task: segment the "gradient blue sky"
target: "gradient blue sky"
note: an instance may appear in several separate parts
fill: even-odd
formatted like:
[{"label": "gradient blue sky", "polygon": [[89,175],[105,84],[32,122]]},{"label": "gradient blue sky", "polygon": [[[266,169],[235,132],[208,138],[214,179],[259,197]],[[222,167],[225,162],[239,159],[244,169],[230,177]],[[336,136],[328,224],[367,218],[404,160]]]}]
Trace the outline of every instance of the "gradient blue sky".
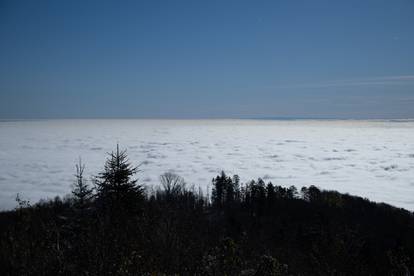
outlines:
[{"label": "gradient blue sky", "polygon": [[414,0],[296,1],[179,1],[0,1],[0,118],[148,117],[153,118],[293,117],[326,118],[414,118]]}]

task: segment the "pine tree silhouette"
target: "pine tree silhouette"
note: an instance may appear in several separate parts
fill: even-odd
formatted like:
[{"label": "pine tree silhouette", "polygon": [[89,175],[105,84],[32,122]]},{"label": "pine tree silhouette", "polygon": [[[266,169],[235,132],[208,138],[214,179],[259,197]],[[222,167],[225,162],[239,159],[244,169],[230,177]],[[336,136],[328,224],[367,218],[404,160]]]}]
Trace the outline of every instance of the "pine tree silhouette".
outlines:
[{"label": "pine tree silhouette", "polygon": [[117,145],[116,152],[109,153],[109,157],[106,161],[103,172],[102,172],[96,177],[95,182],[97,193],[97,202],[106,210],[111,210],[120,209],[124,212],[135,212],[139,206],[144,197],[143,187],[137,184],[137,180],[132,178],[138,171],[138,167],[134,167],[128,160],[126,150],[119,151],[119,145]]}]

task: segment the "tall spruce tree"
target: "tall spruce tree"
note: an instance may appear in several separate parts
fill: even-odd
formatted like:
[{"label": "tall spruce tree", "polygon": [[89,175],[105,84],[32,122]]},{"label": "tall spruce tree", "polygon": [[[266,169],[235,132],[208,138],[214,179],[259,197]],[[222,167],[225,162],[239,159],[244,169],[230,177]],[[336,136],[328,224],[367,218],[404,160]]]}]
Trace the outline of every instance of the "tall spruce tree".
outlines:
[{"label": "tall spruce tree", "polygon": [[108,211],[114,211],[116,210],[124,212],[122,213],[136,212],[140,205],[140,204],[144,197],[143,187],[137,184],[137,180],[132,178],[138,171],[138,167],[132,165],[128,159],[126,150],[119,151],[119,145],[117,145],[116,152],[111,152],[105,164],[104,169],[96,178],[95,181],[97,193],[97,203],[104,209]]}]

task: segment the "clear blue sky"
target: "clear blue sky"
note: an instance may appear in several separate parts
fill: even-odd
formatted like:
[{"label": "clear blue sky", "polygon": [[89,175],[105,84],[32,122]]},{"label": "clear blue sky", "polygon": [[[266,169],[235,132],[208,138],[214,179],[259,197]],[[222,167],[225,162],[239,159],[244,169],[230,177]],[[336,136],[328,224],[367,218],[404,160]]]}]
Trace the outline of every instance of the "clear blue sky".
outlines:
[{"label": "clear blue sky", "polygon": [[414,0],[284,1],[179,1],[38,1],[0,0],[0,118],[147,117],[156,118],[292,117],[354,118],[414,118]]}]

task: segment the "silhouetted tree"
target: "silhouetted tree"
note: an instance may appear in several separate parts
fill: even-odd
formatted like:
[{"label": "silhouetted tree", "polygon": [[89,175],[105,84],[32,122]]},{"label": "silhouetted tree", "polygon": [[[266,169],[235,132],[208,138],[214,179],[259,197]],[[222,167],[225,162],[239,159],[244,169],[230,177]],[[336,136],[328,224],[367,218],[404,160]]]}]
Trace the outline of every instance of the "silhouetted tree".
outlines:
[{"label": "silhouetted tree", "polygon": [[101,207],[108,211],[120,210],[128,213],[137,211],[144,197],[143,187],[137,183],[137,180],[131,178],[138,172],[138,167],[132,166],[128,159],[126,150],[119,151],[119,145],[117,145],[116,152],[111,152],[105,164],[104,169],[96,178],[95,181],[97,193],[97,202]]},{"label": "silhouetted tree", "polygon": [[76,175],[75,173],[76,180],[73,186],[72,192],[74,200],[75,206],[78,208],[83,209],[90,201],[92,197],[93,190],[89,187],[85,180],[83,176],[85,168],[85,167],[84,163],[83,165],[80,158],[78,164],[76,164]]},{"label": "silhouetted tree", "polygon": [[312,185],[309,188],[305,187],[304,187],[301,189],[302,197],[304,200],[312,202],[316,202],[320,201],[321,197],[321,191],[316,187]]},{"label": "silhouetted tree", "polygon": [[184,179],[180,176],[174,173],[170,172],[166,172],[160,176],[160,180],[164,195],[167,200],[170,200],[182,194],[185,190],[185,183]]},{"label": "silhouetted tree", "polygon": [[297,197],[298,195],[297,188],[295,186],[291,186],[287,189],[286,196],[287,194],[287,198],[291,199]]}]

